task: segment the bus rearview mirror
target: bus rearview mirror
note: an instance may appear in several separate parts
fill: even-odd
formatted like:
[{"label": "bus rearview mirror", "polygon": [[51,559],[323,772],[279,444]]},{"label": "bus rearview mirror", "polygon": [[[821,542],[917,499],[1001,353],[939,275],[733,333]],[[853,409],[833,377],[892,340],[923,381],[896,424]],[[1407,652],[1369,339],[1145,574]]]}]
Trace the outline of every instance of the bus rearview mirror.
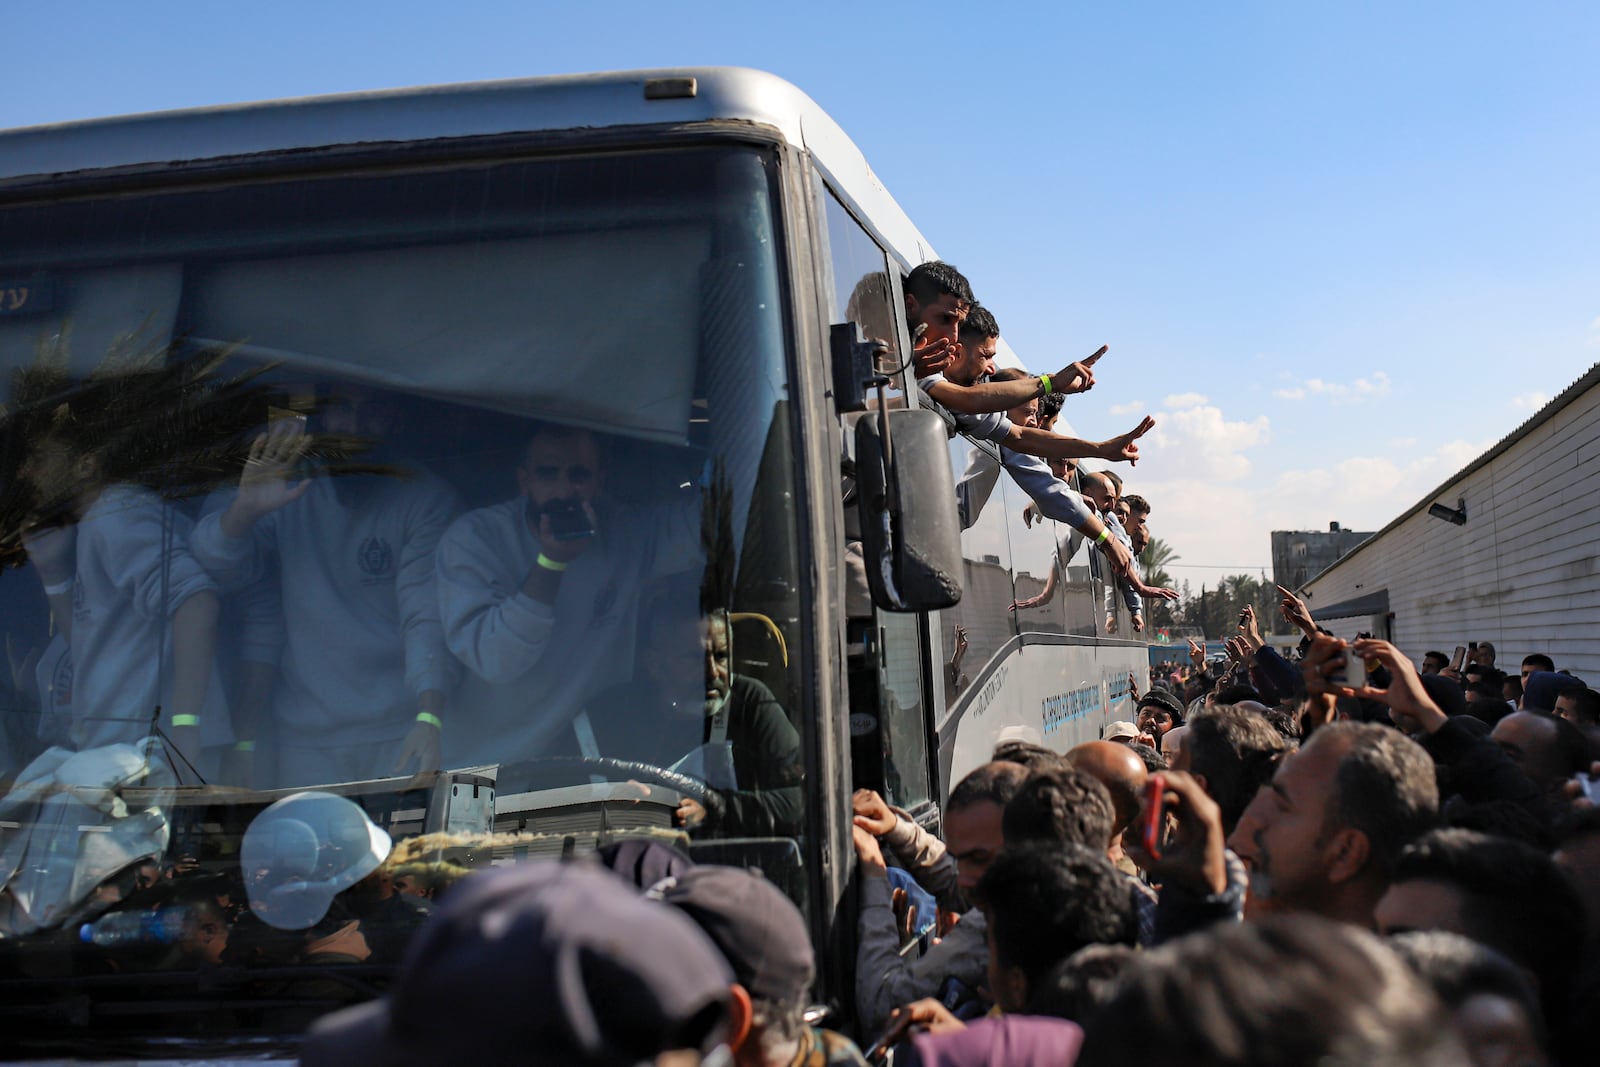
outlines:
[{"label": "bus rearview mirror", "polygon": [[[936,413],[919,408],[870,413],[856,423],[856,472],[864,558],[872,599],[879,609],[894,612],[917,612],[947,609],[960,601],[963,556],[945,423]],[[887,436],[883,423],[884,413],[888,416]]]}]

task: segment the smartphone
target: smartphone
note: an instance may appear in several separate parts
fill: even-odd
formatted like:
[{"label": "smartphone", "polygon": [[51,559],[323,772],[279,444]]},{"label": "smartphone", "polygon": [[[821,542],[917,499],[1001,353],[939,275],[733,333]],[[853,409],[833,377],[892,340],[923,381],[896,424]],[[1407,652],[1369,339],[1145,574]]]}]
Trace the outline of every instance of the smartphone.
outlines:
[{"label": "smartphone", "polygon": [[1600,805],[1600,778],[1586,773],[1580,773],[1575,776],[1581,787],[1584,798],[1594,804]]},{"label": "smartphone", "polygon": [[556,500],[548,502],[540,508],[530,500],[526,506],[526,515],[531,528],[538,529],[541,516],[548,517],[555,540],[567,542],[585,539],[595,536],[596,531],[582,505],[574,500]]},{"label": "smartphone", "polygon": [[1158,776],[1151,776],[1147,782],[1141,820],[1140,842],[1145,852],[1155,859],[1160,859],[1161,832],[1165,815],[1163,801],[1165,786],[1164,779]]},{"label": "smartphone", "polygon": [[1466,648],[1463,646],[1455,646],[1450,666],[1452,669],[1461,670],[1466,653]]},{"label": "smartphone", "polygon": [[1327,674],[1327,681],[1333,686],[1355,688],[1365,684],[1365,663],[1351,645],[1344,649],[1345,665],[1341,668]]}]

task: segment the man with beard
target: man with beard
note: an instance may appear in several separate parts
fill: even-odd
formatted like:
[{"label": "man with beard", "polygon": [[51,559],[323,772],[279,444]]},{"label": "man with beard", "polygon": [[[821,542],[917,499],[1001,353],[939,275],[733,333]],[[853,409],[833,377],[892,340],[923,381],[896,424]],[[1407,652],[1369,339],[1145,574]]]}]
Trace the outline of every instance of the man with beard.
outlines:
[{"label": "man with beard", "polygon": [[575,732],[581,746],[607,757],[667,768],[705,784],[705,795],[680,799],[674,822],[692,831],[719,836],[788,836],[799,832],[803,808],[799,735],[770,690],[759,681],[733,672],[728,617],[722,610],[698,616],[688,598],[659,597],[648,617],[641,652],[641,671],[633,681],[598,694],[578,717]]},{"label": "man with beard", "polygon": [[330,399],[319,415],[324,432],[371,441],[362,463],[403,468],[406,477],[375,473],[294,478],[310,441],[299,419],[279,420],[253,444],[237,490],[224,508],[211,512],[197,524],[191,541],[194,555],[228,592],[274,585],[283,623],[283,645],[270,703],[277,730],[277,786],[340,782],[439,767],[440,733],[453,671],[440,622],[434,570],[436,544],[458,508],[455,495],[441,480],[395,455],[391,443],[403,420],[394,398],[374,390],[349,387]]},{"label": "man with beard", "polygon": [[[639,676],[635,652],[640,607],[658,579],[689,573],[696,589],[704,566],[701,490],[687,489],[681,499],[648,508],[626,508],[606,495],[606,468],[597,439],[587,430],[547,423],[534,423],[516,476],[518,494],[506,502],[468,512],[452,523],[438,544],[439,603],[448,648],[469,669],[458,696],[461,713],[444,733],[445,754],[450,764],[511,763],[552,756],[617,757],[592,732],[601,728],[595,696],[602,689]],[[694,593],[679,589],[679,597],[693,604]],[[689,607],[690,620],[698,620],[698,607]],[[631,717],[635,726],[645,718],[641,711]]]}]

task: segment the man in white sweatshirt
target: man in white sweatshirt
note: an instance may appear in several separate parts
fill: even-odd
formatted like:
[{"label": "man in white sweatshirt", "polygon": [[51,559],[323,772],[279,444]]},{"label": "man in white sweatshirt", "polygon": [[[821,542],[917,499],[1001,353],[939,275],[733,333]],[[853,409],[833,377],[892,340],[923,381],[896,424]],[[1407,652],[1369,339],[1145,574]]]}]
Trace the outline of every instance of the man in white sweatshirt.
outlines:
[{"label": "man in white sweatshirt", "polygon": [[[437,477],[407,463],[407,476],[355,475],[290,479],[308,443],[303,427],[293,419],[279,421],[252,446],[250,460],[231,503],[199,521],[192,538],[193,553],[227,591],[239,591],[275,573],[283,621],[283,652],[270,703],[277,730],[277,786],[319,784],[438,769],[440,735],[455,666],[444,645],[434,579],[436,543],[458,509],[455,493]],[[322,417],[327,431],[370,438],[383,450],[400,423],[397,408],[381,394],[351,389],[329,404]]]}]

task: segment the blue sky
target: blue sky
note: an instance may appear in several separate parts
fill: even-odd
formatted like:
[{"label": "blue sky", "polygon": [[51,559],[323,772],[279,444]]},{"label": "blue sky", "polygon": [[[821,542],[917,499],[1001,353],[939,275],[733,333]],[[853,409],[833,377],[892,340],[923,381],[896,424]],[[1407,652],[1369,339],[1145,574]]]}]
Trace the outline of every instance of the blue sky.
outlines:
[{"label": "blue sky", "polygon": [[57,0],[8,8],[0,80],[0,127],[166,108],[407,85],[651,66],[730,64],[766,68],[795,82],[835,116],[940,253],[968,273],[1014,349],[1035,369],[1052,369],[1109,342],[1096,390],[1067,409],[1084,436],[1119,433],[1148,409],[1161,421],[1128,485],[1153,500],[1152,527],[1182,554],[1176,573],[1197,586],[1231,570],[1268,564],[1270,529],[1382,526],[1600,359],[1600,219],[1593,196],[1600,155],[1592,114],[1600,93],[1600,7],[1589,4],[1386,3],[904,4],[605,3],[279,3],[262,5]]}]

